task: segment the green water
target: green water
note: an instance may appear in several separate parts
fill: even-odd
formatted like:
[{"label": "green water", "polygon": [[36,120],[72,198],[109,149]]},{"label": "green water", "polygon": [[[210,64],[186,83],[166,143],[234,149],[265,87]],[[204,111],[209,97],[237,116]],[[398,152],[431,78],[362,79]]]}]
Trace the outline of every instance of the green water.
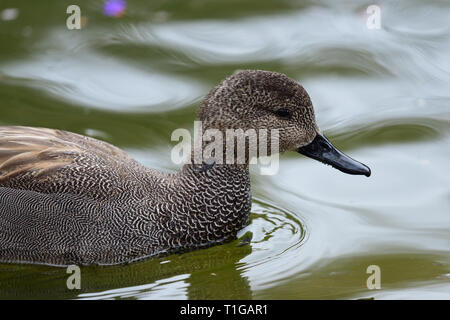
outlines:
[{"label": "green water", "polygon": [[[68,31],[66,27],[66,7],[75,1],[47,1],[1,0],[0,9],[17,8],[15,19],[0,19],[0,125],[22,125],[58,128],[99,138],[121,147],[147,166],[173,172],[179,168],[170,161],[170,133],[177,128],[192,128],[196,109],[203,96],[222,79],[239,69],[264,69],[282,72],[302,83],[312,97],[321,130],[342,150],[371,167],[372,177],[350,176],[294,153],[282,155],[279,174],[272,176],[260,176],[257,168],[252,168],[253,203],[251,224],[243,230],[236,241],[207,249],[122,266],[81,268],[81,290],[66,289],[66,269],[46,266],[0,264],[0,298],[39,298],[230,299],[355,299],[362,298],[389,299],[450,298],[450,175],[449,171],[450,113],[450,3],[446,1],[381,1],[381,29],[368,29],[366,9],[371,2],[357,1],[177,0],[129,1],[126,16],[111,19],[102,14],[103,1],[76,1],[85,17],[84,29]],[[378,265],[381,271],[381,289],[369,290],[366,285],[369,265]]]}]

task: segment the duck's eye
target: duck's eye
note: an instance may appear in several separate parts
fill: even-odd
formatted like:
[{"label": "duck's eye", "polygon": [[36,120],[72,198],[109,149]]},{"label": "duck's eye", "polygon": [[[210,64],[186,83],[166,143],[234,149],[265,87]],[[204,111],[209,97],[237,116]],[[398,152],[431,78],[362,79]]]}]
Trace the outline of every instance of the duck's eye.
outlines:
[{"label": "duck's eye", "polygon": [[277,116],[281,118],[288,119],[291,117],[291,113],[288,109],[284,108],[281,108],[277,110],[276,109],[275,113]]}]

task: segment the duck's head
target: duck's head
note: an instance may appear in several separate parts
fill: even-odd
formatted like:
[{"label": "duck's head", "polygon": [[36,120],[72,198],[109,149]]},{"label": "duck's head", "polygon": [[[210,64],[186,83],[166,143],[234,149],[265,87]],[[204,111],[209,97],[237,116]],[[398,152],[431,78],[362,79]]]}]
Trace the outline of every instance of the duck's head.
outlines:
[{"label": "duck's head", "polygon": [[237,73],[227,78],[209,93],[199,110],[199,117],[203,124],[204,128],[218,129],[224,132],[228,129],[241,129],[245,131],[252,129],[259,133],[262,128],[270,132],[274,129],[279,131],[279,152],[295,151],[329,165],[345,173],[370,176],[371,171],[367,166],[353,159],[336,149],[321,133],[316,123],[312,102],[306,90],[297,82],[280,73],[257,70],[245,70]]}]

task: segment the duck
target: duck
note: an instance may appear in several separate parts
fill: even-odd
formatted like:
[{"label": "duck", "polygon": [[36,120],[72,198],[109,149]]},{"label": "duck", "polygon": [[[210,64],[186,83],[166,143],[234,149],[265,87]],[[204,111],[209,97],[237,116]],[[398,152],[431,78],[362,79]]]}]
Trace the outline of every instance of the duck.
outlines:
[{"label": "duck", "polygon": [[[0,126],[0,262],[54,265],[58,266],[77,265],[114,265],[134,262],[144,259],[199,249],[221,244],[236,239],[238,231],[248,225],[251,207],[251,189],[248,157],[241,163],[211,163],[187,161],[177,173],[168,173],[145,167],[124,151],[106,142],[89,137],[57,129],[17,126]],[[371,168],[339,151],[321,132],[315,120],[314,108],[308,93],[298,82],[281,73],[261,70],[242,70],[226,78],[205,97],[198,110],[198,118],[202,123],[202,130],[213,129],[223,132],[229,129],[277,130],[279,142],[278,153],[294,151],[331,166],[347,174],[371,176]]]}]

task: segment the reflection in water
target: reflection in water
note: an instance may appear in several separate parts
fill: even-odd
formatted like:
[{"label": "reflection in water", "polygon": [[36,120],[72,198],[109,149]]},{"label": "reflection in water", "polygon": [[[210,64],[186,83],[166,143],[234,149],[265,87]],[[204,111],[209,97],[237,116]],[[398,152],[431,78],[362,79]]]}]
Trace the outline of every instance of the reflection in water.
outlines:
[{"label": "reflection in water", "polygon": [[145,299],[151,299],[155,300],[159,299],[164,300],[176,299],[178,300],[187,299],[187,288],[189,285],[185,280],[189,278],[189,274],[182,274],[165,279],[161,279],[149,284],[121,288],[92,293],[79,294],[78,297],[83,300],[111,299],[120,298],[120,299],[133,298],[142,300]]},{"label": "reflection in water", "polygon": [[1,298],[50,298],[111,299],[122,298],[157,299],[251,299],[252,295],[246,278],[241,275],[239,260],[252,252],[250,246],[237,246],[238,240],[224,245],[203,250],[135,263],[128,265],[105,267],[81,267],[81,291],[66,289],[67,275],[64,268],[42,266],[6,265],[0,265]]}]

